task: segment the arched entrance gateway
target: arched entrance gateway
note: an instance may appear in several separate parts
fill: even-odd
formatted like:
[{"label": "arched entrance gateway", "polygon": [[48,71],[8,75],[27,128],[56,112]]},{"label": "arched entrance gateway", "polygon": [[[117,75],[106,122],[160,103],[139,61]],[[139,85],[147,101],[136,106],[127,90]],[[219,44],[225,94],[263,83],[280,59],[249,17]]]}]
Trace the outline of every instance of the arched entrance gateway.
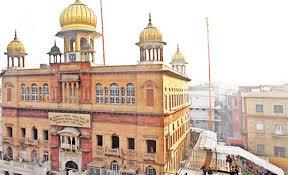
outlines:
[{"label": "arched entrance gateway", "polygon": [[69,173],[69,171],[73,171],[74,172],[78,171],[78,165],[73,161],[68,161],[65,165],[65,167],[66,175],[70,174]]}]

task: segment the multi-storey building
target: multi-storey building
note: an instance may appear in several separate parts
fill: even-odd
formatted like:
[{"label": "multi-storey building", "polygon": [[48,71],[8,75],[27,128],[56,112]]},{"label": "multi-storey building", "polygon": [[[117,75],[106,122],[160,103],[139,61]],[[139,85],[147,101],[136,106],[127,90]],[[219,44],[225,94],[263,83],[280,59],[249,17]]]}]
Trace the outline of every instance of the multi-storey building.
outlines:
[{"label": "multi-storey building", "polygon": [[[209,117],[209,89],[208,85],[204,84],[205,85],[199,84],[201,85],[194,85],[189,87],[189,94],[191,103],[190,110],[190,118],[194,127],[205,129],[209,130],[209,122],[210,118]],[[218,117],[218,113],[215,112],[216,109],[215,104],[215,100],[216,100],[214,88],[211,88],[211,99],[212,127],[213,131],[218,131],[220,121]]]},{"label": "multi-storey building", "polygon": [[[166,43],[162,39],[162,35],[158,29],[152,25],[150,16],[148,25],[141,33],[137,45],[140,49],[140,63],[136,65],[102,66],[95,66],[94,48],[95,44],[94,40],[101,36],[96,30],[96,17],[94,12],[86,5],[77,0],[62,12],[60,19],[61,31],[56,34],[64,40],[64,53],[62,54],[56,44],[52,47],[49,53],[49,66],[41,66],[41,68],[25,69],[26,52],[16,33],[14,40],[7,46],[7,69],[2,72],[3,96],[3,116],[4,156],[5,160],[21,160],[38,163],[48,161],[51,166],[51,172],[56,174],[71,171],[87,171],[91,174],[98,172],[112,171],[116,173],[129,174],[145,174],[149,175],[162,174],[175,174],[184,156],[185,149],[188,144],[189,110],[188,84],[190,80],[185,74],[175,71],[164,64],[163,47]],[[6,170],[2,165],[1,171],[16,171],[18,168]]]},{"label": "multi-storey building", "polygon": [[273,163],[287,171],[287,166],[281,166],[281,162],[288,162],[288,112],[288,93],[286,92],[260,91],[258,92],[248,92],[243,94],[243,102],[246,133],[247,133],[246,140],[248,151],[255,153],[268,159]]}]

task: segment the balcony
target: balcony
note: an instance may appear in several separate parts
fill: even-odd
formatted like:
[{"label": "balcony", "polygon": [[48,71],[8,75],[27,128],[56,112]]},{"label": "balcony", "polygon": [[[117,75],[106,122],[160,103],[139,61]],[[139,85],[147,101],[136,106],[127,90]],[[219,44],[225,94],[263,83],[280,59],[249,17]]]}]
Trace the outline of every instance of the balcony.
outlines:
[{"label": "balcony", "polygon": [[47,172],[50,171],[50,164],[49,162],[45,162],[42,164],[36,164],[36,165],[31,163],[15,161],[10,161],[0,160],[0,170],[4,171],[8,171],[11,174],[15,173],[16,174],[21,174],[26,175],[33,174],[42,175],[46,175]]},{"label": "balcony", "polygon": [[121,152],[119,148],[115,149],[110,148],[106,147],[105,150],[105,156],[109,156],[116,157],[120,158],[121,156]]},{"label": "balcony", "polygon": [[75,145],[63,143],[61,143],[61,147],[60,145],[61,149],[67,150],[71,150],[75,151],[79,149],[79,147]]},{"label": "balcony", "polygon": [[156,160],[157,154],[155,153],[145,153],[143,157],[144,162],[156,162]]}]

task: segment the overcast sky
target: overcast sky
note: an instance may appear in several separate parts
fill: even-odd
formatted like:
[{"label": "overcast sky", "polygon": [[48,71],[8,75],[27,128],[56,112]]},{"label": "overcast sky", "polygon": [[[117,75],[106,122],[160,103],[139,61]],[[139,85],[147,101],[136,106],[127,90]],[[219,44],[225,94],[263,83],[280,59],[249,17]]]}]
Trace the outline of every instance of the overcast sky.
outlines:
[{"label": "overcast sky", "polygon": [[[279,0],[268,1],[262,0],[210,0],[108,0],[103,0],[106,56],[106,61],[109,65],[128,64],[136,64],[139,59],[139,50],[135,44],[138,40],[140,33],[148,22],[148,13],[152,12],[152,23],[162,32],[164,41],[168,42],[164,49],[165,64],[169,64],[171,57],[176,50],[176,44],[180,43],[180,51],[185,55],[188,62],[188,74],[194,82],[200,81],[204,82],[208,80],[207,51],[205,17],[208,16],[210,24],[212,77],[213,81],[224,82],[230,84],[271,84],[287,82],[288,62],[288,17],[287,2]],[[55,39],[63,52],[63,40],[54,36],[60,30],[59,17],[62,11],[75,0],[11,0],[3,1],[0,7],[1,24],[0,31],[0,59],[1,69],[6,67],[7,61],[5,53],[7,45],[13,38],[15,28],[18,32],[18,37],[24,44],[27,52],[26,67],[39,67],[39,63],[48,63],[48,58],[46,54],[53,45]],[[99,0],[81,0],[96,12],[97,18],[97,30],[101,31]],[[101,63],[102,58],[101,45],[101,38],[96,40],[97,63]]]}]

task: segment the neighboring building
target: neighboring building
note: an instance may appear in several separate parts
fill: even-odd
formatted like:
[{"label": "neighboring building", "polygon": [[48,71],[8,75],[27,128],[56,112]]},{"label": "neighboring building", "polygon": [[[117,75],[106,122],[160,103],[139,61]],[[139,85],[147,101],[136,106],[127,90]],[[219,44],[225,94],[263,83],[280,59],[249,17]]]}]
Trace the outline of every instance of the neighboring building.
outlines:
[{"label": "neighboring building", "polygon": [[[208,88],[209,89],[208,85],[204,84],[199,84],[201,85],[194,85],[189,87],[189,94],[191,103],[190,108],[190,118],[194,127],[205,129],[209,130],[209,92]],[[215,107],[215,95],[214,88],[211,88],[211,103],[212,123],[212,127],[213,131],[217,132],[219,127],[219,122],[220,122],[218,114],[219,113],[215,113],[216,108]]]},{"label": "neighboring building", "polygon": [[[16,33],[14,39],[7,47],[7,69],[2,72],[3,96],[3,121],[2,126],[4,141],[4,154],[5,162],[0,162],[2,173],[46,174],[49,169],[48,165],[52,166],[50,173],[57,174],[66,173],[70,171],[87,172],[91,174],[112,172],[116,174],[145,174],[150,175],[175,174],[180,165],[180,161],[184,159],[185,151],[189,142],[189,107],[188,84],[190,80],[185,74],[177,72],[164,65],[163,56],[163,47],[166,43],[162,41],[162,35],[158,29],[152,25],[150,16],[148,25],[141,33],[137,44],[140,49],[140,64],[134,65],[104,66],[94,66],[95,59],[94,52],[95,43],[94,39],[100,36],[96,31],[96,18],[94,11],[78,0],[63,11],[60,18],[61,31],[56,35],[64,39],[64,55],[55,44],[48,53],[50,66],[43,66],[33,69],[25,69],[26,52]],[[40,164],[39,168],[36,164]]]},{"label": "neighboring building", "polygon": [[266,91],[263,90],[258,92],[248,92],[242,94],[243,100],[243,105],[245,122],[246,136],[245,138],[246,140],[248,151],[264,157],[268,160],[272,160],[275,164],[283,169],[288,173],[288,164],[284,167],[274,162],[279,162],[288,161],[288,107],[288,92]]}]

